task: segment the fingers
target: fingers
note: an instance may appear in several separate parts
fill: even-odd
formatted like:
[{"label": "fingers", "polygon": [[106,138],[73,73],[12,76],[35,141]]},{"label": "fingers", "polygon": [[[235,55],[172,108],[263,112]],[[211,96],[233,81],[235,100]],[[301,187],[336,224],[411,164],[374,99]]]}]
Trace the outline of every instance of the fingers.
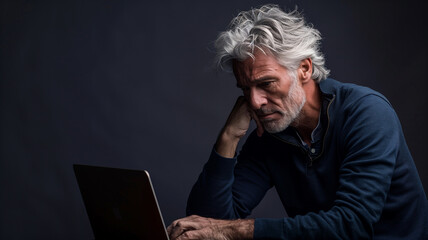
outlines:
[{"label": "fingers", "polygon": [[175,239],[179,236],[183,234],[184,232],[189,230],[188,226],[186,226],[186,223],[182,219],[174,221],[167,229],[168,233],[168,234],[171,240]]},{"label": "fingers", "polygon": [[206,239],[210,239],[205,236],[207,236],[205,233],[206,230],[189,230],[191,231],[187,231],[182,234],[175,239],[171,238],[171,240],[193,240]]},{"label": "fingers", "polygon": [[[200,224],[201,219],[203,218],[195,215],[190,216],[185,218],[179,219],[170,224],[167,229],[168,234],[171,240],[175,239],[179,239],[178,237],[191,230],[193,230],[198,229]],[[189,239],[187,238],[182,238],[185,239]],[[187,236],[188,234],[184,235]]]},{"label": "fingers", "polygon": [[215,240],[220,238],[216,238],[214,234],[213,227],[212,219],[202,217],[195,215],[180,219],[173,222],[167,229],[170,239],[171,240],[190,240],[207,239],[211,239]]},{"label": "fingers", "polygon": [[256,123],[257,128],[256,133],[257,131],[257,136],[260,137],[261,137],[264,132],[264,128],[258,117],[254,111],[249,107],[248,106],[248,111],[249,111],[252,118]]},{"label": "fingers", "polygon": [[167,229],[170,239],[171,240],[177,240],[210,239],[214,240],[221,239],[225,239],[217,237],[221,234],[213,230],[218,228],[217,224],[225,220],[216,220],[209,218],[202,217],[195,215],[191,216],[174,221]]},{"label": "fingers", "polygon": [[250,125],[251,119],[254,119],[257,125],[257,134],[259,137],[263,135],[264,130],[263,126],[254,112],[249,106],[247,100],[243,96],[239,96],[227,120],[225,125],[220,133],[218,137],[215,145],[215,149],[219,155],[228,158],[233,158],[235,155],[237,146],[239,142],[246,134],[248,130]]},{"label": "fingers", "polygon": [[254,219],[224,220],[200,217],[196,215],[174,221],[168,228],[168,232],[171,240],[202,240],[209,239],[213,240],[236,239],[250,239],[254,234]]},{"label": "fingers", "polygon": [[248,109],[248,106],[244,97],[240,96],[236,101],[234,106],[227,120],[226,125],[226,126],[230,126],[237,129],[238,130],[242,131],[242,130],[246,131],[248,128],[251,117],[248,112],[247,107]]},{"label": "fingers", "polygon": [[239,119],[247,119],[239,126],[243,127],[241,129],[246,131],[242,131],[241,135],[245,135],[247,129],[248,129],[249,125],[249,121],[252,119],[256,122],[257,128],[256,132],[259,137],[261,137],[264,132],[264,128],[256,113],[252,109],[245,98],[246,97],[240,96],[239,96],[232,111],[232,112],[229,117],[228,122],[229,123],[233,121],[232,119],[237,116],[240,116]]}]

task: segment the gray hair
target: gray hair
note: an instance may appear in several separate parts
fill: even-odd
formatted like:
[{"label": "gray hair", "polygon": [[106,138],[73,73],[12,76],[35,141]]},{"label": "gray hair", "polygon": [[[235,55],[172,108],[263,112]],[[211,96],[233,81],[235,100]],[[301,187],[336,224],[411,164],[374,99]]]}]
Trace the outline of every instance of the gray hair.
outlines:
[{"label": "gray hair", "polygon": [[275,57],[281,65],[292,71],[297,71],[301,61],[307,58],[312,59],[313,68],[312,79],[318,82],[326,78],[330,71],[324,66],[325,62],[323,54],[320,51],[320,47],[321,33],[310,24],[306,24],[304,19],[296,9],[287,13],[283,11],[276,5],[265,5],[257,9],[241,12],[231,22],[228,30],[221,32],[214,44],[217,51],[217,65],[223,68],[227,66],[231,67],[233,60],[243,61],[249,57],[254,58],[253,52],[256,48],[264,52],[268,51]]}]

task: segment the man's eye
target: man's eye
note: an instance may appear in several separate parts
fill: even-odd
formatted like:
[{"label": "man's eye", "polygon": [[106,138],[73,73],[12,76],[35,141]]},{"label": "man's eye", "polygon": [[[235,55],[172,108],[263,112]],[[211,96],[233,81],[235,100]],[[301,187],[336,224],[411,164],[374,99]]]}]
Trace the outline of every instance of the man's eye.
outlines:
[{"label": "man's eye", "polygon": [[269,87],[270,86],[272,82],[268,81],[270,82],[263,82],[258,85],[261,87]]}]

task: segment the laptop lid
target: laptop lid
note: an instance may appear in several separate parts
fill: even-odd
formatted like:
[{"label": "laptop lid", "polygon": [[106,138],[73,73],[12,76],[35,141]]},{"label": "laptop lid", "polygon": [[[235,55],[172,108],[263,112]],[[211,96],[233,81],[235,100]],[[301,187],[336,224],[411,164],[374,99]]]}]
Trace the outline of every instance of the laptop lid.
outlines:
[{"label": "laptop lid", "polygon": [[150,239],[169,240],[148,171],[143,171],[113,168],[75,164],[73,165],[78,184],[93,231],[95,239]]}]

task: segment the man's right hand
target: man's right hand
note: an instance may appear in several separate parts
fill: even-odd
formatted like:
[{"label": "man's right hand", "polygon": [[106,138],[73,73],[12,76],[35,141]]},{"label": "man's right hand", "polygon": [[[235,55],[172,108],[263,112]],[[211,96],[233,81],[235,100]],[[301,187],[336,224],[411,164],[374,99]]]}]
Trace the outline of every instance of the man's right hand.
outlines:
[{"label": "man's right hand", "polygon": [[245,135],[249,127],[251,119],[254,119],[257,125],[257,134],[260,138],[264,131],[263,127],[253,110],[248,106],[247,102],[243,96],[239,96],[237,100],[217,140],[216,146],[216,150],[218,154],[229,159],[234,157],[239,140]]}]

